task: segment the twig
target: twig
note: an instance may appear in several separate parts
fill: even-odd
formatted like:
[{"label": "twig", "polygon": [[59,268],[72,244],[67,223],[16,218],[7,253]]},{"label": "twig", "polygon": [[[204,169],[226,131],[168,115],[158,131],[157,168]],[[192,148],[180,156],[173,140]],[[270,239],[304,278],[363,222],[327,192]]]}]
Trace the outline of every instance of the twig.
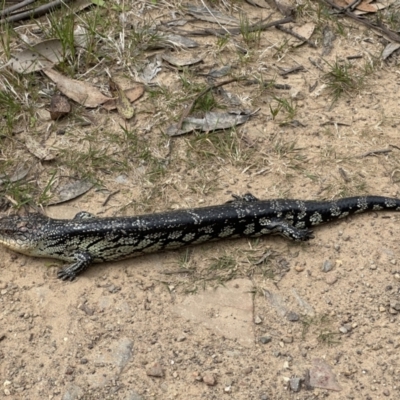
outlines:
[{"label": "twig", "polygon": [[291,30],[279,25],[276,25],[275,28],[281,31],[291,35],[297,39],[303,42],[306,42],[310,47],[317,48],[316,44],[310,40],[302,36]]},{"label": "twig", "polygon": [[361,2],[361,0],[355,0],[346,7],[345,6],[345,10],[354,10]]},{"label": "twig", "polygon": [[357,16],[356,14],[350,11],[346,8],[343,8],[334,3],[332,0],[320,0],[329,5],[336,10],[351,18],[356,21],[363,24],[368,27],[386,35],[390,39],[396,42],[400,43],[400,36],[394,32],[390,30],[385,26],[378,21],[378,26],[374,24],[367,19],[362,17]]},{"label": "twig", "polygon": [[2,17],[6,15],[11,14],[12,12],[24,7],[30,4],[35,2],[37,0],[25,0],[21,2],[20,2],[2,10],[1,12],[0,10],[0,16]]},{"label": "twig", "polygon": [[280,71],[279,74],[279,75],[284,76],[304,70],[304,67],[301,65],[300,65],[284,70],[286,69],[282,69],[281,73]]},{"label": "twig", "polygon": [[384,154],[392,152],[392,149],[378,149],[376,150],[372,150],[365,153],[359,156],[359,158],[363,158],[369,156],[379,154]]},{"label": "twig", "polygon": [[103,207],[107,205],[107,204],[111,198],[113,196],[119,193],[120,191],[121,190],[116,190],[118,191],[115,191],[109,194],[105,200],[102,205]]},{"label": "twig", "polygon": [[181,130],[184,119],[189,115],[193,108],[197,100],[203,96],[210,91],[216,88],[241,80],[241,78],[233,78],[228,80],[227,80],[210,86],[201,91],[184,110],[178,123],[177,124],[176,129],[177,131]]},{"label": "twig", "polygon": [[[230,28],[228,29],[215,29],[193,30],[189,31],[183,30],[179,30],[178,33],[185,34],[189,36],[212,35],[219,36],[229,34],[233,35],[237,35],[241,33],[241,28]],[[289,16],[279,20],[268,23],[264,23],[264,20],[253,25],[247,28],[247,32],[263,31],[275,26],[289,23],[294,21],[293,17]],[[176,32],[176,30],[173,31]]]},{"label": "twig", "polygon": [[72,2],[72,0],[55,0],[51,2],[28,11],[19,13],[0,20],[0,22],[14,22],[22,20],[31,18],[35,18],[45,14],[65,4]]}]

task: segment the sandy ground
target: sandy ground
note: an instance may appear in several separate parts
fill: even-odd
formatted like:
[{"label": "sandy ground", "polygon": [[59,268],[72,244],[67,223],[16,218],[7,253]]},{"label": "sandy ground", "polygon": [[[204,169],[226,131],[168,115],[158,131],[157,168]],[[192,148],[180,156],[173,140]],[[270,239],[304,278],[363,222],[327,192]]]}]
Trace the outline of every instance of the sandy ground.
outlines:
[{"label": "sandy ground", "polygon": [[[398,229],[399,216],[391,212],[364,214],[315,229],[315,240],[299,245],[277,237],[206,244],[194,248],[93,266],[73,282],[62,282],[55,277],[60,264],[48,260],[36,259],[2,250],[0,264],[0,398],[23,399],[240,399],[399,399],[400,279]],[[162,134],[183,109],[181,103],[172,114],[158,114],[166,100],[145,94],[137,105],[141,112],[129,125],[152,144],[154,157],[170,157],[163,176],[153,183],[145,179],[147,165],[131,158],[126,171],[96,169],[104,185],[67,204],[47,208],[48,215],[67,218],[84,209],[100,216],[167,210],[174,208],[220,204],[235,194],[250,192],[261,198],[283,197],[321,200],[361,194],[370,194],[400,197],[399,182],[398,88],[400,81],[396,58],[385,63],[379,59],[386,39],[343,19],[344,33],[337,36],[324,60],[332,64],[337,60],[352,63],[356,75],[371,61],[375,70],[367,76],[363,85],[342,96],[334,105],[323,78],[330,66],[321,60],[323,26],[335,27],[333,20],[319,24],[314,35],[318,48],[282,46],[292,37],[273,28],[261,33],[259,42],[247,56],[238,57],[231,45],[216,51],[216,36],[194,37],[201,45],[192,54],[206,54],[200,70],[207,72],[231,63],[234,73],[265,77],[291,89],[266,89],[237,82],[224,88],[239,97],[241,109],[260,109],[250,120],[232,132],[193,134],[169,139]],[[122,119],[115,113],[91,112],[95,125],[86,131],[69,128],[64,136],[58,136],[58,146],[80,152],[86,144],[78,136],[96,129],[100,143],[111,143],[104,151],[106,156],[122,146],[110,139],[121,132]],[[288,115],[284,110],[273,120],[270,109],[274,96],[287,99],[298,109],[293,123],[282,125]],[[180,81],[176,70],[164,65],[154,81],[174,91]],[[251,22],[273,13],[271,20],[282,18],[279,12],[246,4],[242,7]],[[334,380],[329,382],[326,373],[320,372],[320,384],[329,388],[311,387],[307,375],[317,376],[322,364],[329,367]],[[140,15],[171,15],[169,7],[143,10]],[[305,69],[282,78],[280,70],[300,65]],[[312,21],[311,13],[300,18],[297,25]],[[295,391],[296,377],[302,379],[299,391]],[[374,155],[365,153],[383,149],[390,151]],[[196,28],[214,25],[199,21]],[[105,198],[119,189],[104,207]],[[52,166],[42,162],[40,172]],[[24,149],[16,147],[17,154],[23,157]],[[228,260],[226,270],[218,261]],[[319,60],[320,70],[310,60]],[[345,57],[362,56],[348,62]],[[60,160],[59,172],[66,171]]]}]

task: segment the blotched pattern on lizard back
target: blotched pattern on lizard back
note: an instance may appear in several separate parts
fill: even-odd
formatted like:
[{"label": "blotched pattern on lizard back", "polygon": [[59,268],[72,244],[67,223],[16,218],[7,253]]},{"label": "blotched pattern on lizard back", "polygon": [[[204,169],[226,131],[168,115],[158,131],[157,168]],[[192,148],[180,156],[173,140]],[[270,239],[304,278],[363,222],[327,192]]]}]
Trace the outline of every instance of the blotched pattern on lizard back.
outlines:
[{"label": "blotched pattern on lizard back", "polygon": [[306,241],[313,237],[311,229],[317,225],[340,219],[352,214],[373,210],[400,210],[400,200],[376,196],[353,197],[332,201],[310,201],[281,199],[259,200],[250,193],[221,205],[173,211],[129,217],[99,218],[85,212],[80,212],[71,220],[63,220],[51,219],[39,214],[29,214],[25,216],[11,216],[0,219],[0,243],[16,251],[35,256],[58,258],[73,263],[59,272],[59,277],[63,279],[72,279],[89,265],[93,263],[116,260],[153,252],[178,248],[183,246],[228,238],[243,237],[256,237],[269,234],[278,234],[291,240]]}]

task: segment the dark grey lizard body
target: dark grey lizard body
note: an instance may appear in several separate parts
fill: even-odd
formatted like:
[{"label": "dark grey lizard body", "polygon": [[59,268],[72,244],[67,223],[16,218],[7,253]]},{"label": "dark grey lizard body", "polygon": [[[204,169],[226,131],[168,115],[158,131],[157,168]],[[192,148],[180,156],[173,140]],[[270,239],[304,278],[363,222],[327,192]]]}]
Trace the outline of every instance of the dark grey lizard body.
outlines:
[{"label": "dark grey lizard body", "polygon": [[400,210],[400,199],[396,199],[374,196],[345,198],[340,200],[327,202],[292,200],[259,200],[249,193],[223,205],[173,211],[130,217],[120,217],[98,218],[85,212],[79,213],[71,220],[52,219],[40,214],[29,214],[25,216],[11,216],[0,219],[0,243],[18,252],[34,256],[54,258],[74,263],[59,271],[58,278],[72,280],[90,264],[121,259],[158,251],[173,249],[189,245],[227,238],[246,237],[256,237],[269,234],[279,234],[295,241],[305,241],[313,238],[311,228],[316,225],[336,220],[352,214],[373,210]]}]

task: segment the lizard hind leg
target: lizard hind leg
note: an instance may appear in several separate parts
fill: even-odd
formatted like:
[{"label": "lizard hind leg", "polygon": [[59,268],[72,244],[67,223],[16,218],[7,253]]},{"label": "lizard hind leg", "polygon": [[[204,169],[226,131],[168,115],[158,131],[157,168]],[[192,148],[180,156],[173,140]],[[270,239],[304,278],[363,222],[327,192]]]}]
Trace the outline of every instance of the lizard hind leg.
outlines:
[{"label": "lizard hind leg", "polygon": [[238,202],[236,203],[251,202],[255,202],[260,201],[259,199],[252,194],[248,192],[249,193],[246,193],[242,196],[233,194],[232,196],[234,199],[227,202],[228,203],[232,203]]},{"label": "lizard hind leg", "polygon": [[307,241],[314,238],[313,231],[307,228],[300,229],[295,227],[286,221],[279,219],[274,219],[269,221],[269,222],[265,227],[272,233],[278,234],[282,236],[291,240],[298,241]]}]

